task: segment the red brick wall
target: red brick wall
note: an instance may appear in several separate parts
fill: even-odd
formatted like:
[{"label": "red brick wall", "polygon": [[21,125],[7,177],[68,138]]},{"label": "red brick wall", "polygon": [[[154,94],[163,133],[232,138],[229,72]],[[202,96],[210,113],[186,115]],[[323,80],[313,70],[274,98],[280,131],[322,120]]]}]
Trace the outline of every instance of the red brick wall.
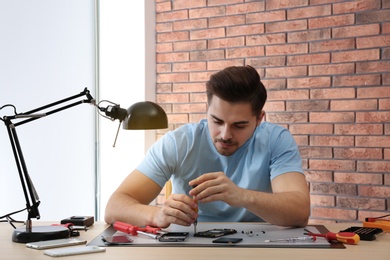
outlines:
[{"label": "red brick wall", "polygon": [[156,0],[156,18],[157,102],[162,105],[168,114],[170,131],[188,122],[195,122],[205,117],[206,100],[204,83],[212,73],[232,65],[252,65],[258,70],[268,91],[269,98],[265,108],[267,121],[283,125],[291,131],[300,147],[303,163],[311,193],[311,222],[360,221],[369,216],[379,216],[389,212],[390,204],[390,1],[384,0],[341,1],[323,0],[256,1],[240,0]]}]

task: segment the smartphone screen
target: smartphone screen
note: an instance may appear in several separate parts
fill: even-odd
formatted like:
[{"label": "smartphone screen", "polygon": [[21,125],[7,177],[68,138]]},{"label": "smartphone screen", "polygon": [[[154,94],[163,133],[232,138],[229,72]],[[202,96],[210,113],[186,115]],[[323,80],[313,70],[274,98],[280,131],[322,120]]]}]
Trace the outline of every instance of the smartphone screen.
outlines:
[{"label": "smartphone screen", "polygon": [[198,232],[193,235],[196,237],[200,237],[215,238],[220,237],[225,235],[234,234],[238,232],[234,229],[212,229],[210,230]]},{"label": "smartphone screen", "polygon": [[86,244],[87,241],[86,240],[82,240],[75,238],[68,238],[64,239],[60,239],[50,240],[45,241],[31,242],[26,244],[26,247],[36,249],[45,249],[61,247],[76,245]]},{"label": "smartphone screen", "polygon": [[133,241],[129,236],[125,235],[120,235],[116,236],[102,237],[102,239],[105,243],[107,245],[128,245],[133,243]]},{"label": "smartphone screen", "polygon": [[221,237],[221,238],[216,239],[211,242],[216,243],[222,243],[233,244],[241,242],[244,239],[240,238],[225,237]]},{"label": "smartphone screen", "polygon": [[187,238],[189,235],[189,233],[187,232],[169,232],[159,237],[159,241],[162,242],[184,242]]}]

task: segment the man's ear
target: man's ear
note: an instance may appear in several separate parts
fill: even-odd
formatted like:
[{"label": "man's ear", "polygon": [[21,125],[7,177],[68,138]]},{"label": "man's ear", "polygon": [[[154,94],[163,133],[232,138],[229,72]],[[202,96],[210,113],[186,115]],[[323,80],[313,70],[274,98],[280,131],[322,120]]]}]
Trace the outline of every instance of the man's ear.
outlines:
[{"label": "man's ear", "polygon": [[260,114],[257,119],[257,125],[255,126],[258,126],[261,122],[263,119],[265,115],[265,111],[263,109],[260,113]]}]

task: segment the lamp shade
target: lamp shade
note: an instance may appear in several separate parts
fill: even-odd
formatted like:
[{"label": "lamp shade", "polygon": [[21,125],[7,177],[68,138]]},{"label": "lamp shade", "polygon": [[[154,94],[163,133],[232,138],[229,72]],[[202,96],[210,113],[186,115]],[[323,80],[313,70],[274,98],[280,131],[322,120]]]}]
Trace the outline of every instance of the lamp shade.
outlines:
[{"label": "lamp shade", "polygon": [[168,127],[168,121],[167,116],[164,110],[157,104],[149,101],[139,102],[134,104],[127,109],[127,116],[123,122],[123,129],[134,130],[157,129],[162,129]]}]

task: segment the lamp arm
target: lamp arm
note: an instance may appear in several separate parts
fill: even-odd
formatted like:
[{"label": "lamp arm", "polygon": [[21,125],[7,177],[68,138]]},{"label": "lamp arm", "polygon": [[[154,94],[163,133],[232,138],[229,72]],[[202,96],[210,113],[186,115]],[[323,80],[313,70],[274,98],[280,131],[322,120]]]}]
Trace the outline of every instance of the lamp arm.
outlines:
[{"label": "lamp arm", "polygon": [[[35,218],[39,220],[40,216],[38,207],[40,203],[39,198],[32,181],[29,175],[20,144],[16,131],[17,126],[30,122],[45,116],[50,115],[83,103],[90,103],[94,104],[95,102],[88,89],[86,88],[81,93],[49,104],[29,111],[24,113],[18,114],[11,116],[4,116],[3,120],[6,126],[14,156],[26,202],[26,206],[28,213],[28,217],[26,225],[26,230],[31,230],[31,219]],[[34,113],[47,109],[83,96],[86,96],[87,99],[81,100],[50,111],[46,112],[40,116],[35,116]],[[17,123],[12,123],[13,118],[14,119],[28,118]]]}]

